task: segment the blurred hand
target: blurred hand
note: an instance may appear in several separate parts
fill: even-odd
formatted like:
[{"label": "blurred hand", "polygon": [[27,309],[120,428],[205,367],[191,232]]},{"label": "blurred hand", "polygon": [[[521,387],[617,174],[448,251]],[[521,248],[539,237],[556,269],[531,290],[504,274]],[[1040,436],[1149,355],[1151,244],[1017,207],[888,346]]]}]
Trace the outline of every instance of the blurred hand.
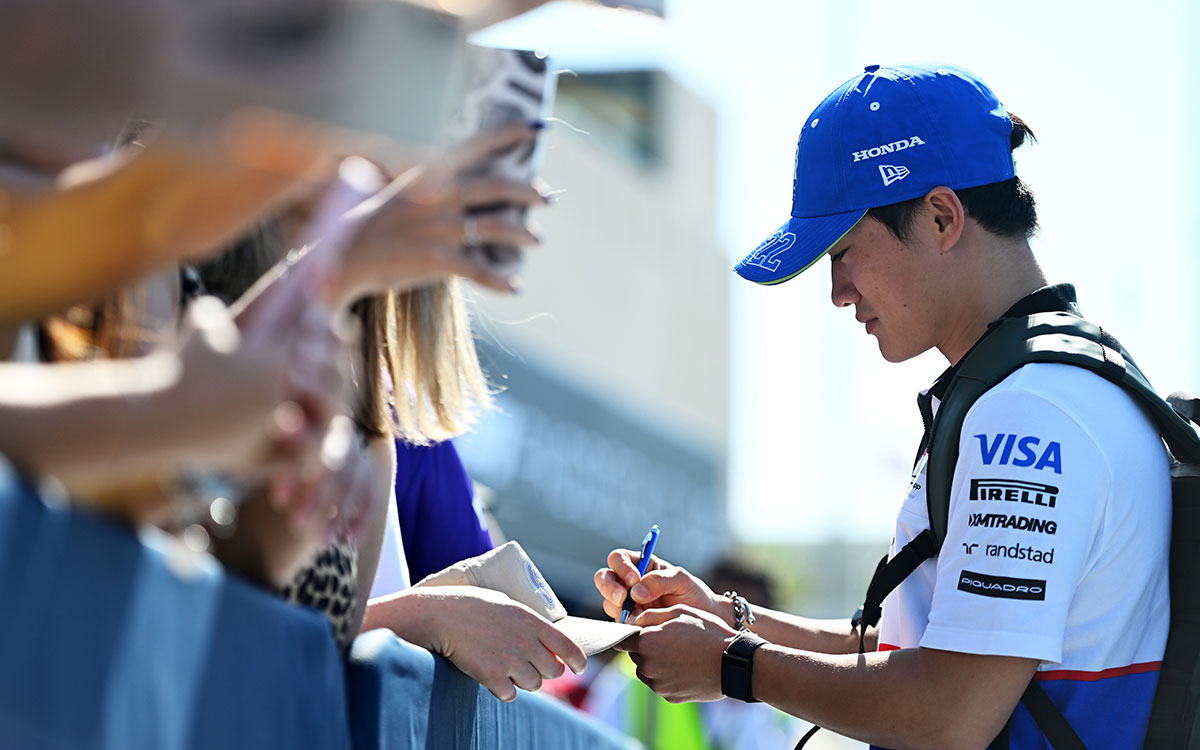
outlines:
[{"label": "blurred hand", "polygon": [[399,596],[420,598],[424,616],[415,621],[412,629],[401,632],[405,639],[450,659],[459,669],[479,682],[500,700],[507,702],[515,699],[517,687],[531,691],[539,690],[544,680],[562,676],[565,662],[577,675],[585,669],[587,661],[582,649],[548,621],[525,606],[496,591],[468,586],[434,586],[412,588]]},{"label": "blurred hand", "polygon": [[663,609],[681,605],[712,613],[722,618],[731,607],[727,599],[718,596],[701,580],[684,569],[652,556],[645,576],[638,576],[639,552],[621,549],[610,553],[607,560],[609,567],[596,572],[594,582],[604,601],[603,606],[606,613],[615,620],[619,620],[622,606],[627,596],[632,596],[635,606],[633,615],[652,609]]},{"label": "blurred hand", "polygon": [[724,698],[721,688],[721,671],[722,655],[736,633],[729,625],[713,614],[682,605],[676,605],[665,609],[652,609],[642,612],[633,622],[643,629],[617,646],[618,650],[627,651],[636,665],[638,678],[657,693],[673,703],[715,701]]},{"label": "blurred hand", "polygon": [[135,159],[141,165],[134,175],[140,180],[130,188],[141,188],[146,192],[141,215],[145,246],[153,252],[164,254],[172,260],[212,255],[249,231],[258,221],[300,198],[316,184],[329,178],[335,164],[332,142],[320,128],[273,111],[246,109],[231,114],[222,125],[217,143],[181,142],[169,133],[150,142]]},{"label": "blurred hand", "polygon": [[441,162],[409,170],[349,213],[346,220],[359,223],[358,233],[343,257],[343,269],[336,296],[347,305],[362,296],[392,289],[402,290],[422,286],[451,275],[461,276],[501,293],[515,291],[515,280],[500,275],[486,265],[481,253],[466,251],[467,244],[498,244],[522,247],[539,244],[539,238],[526,226],[513,219],[510,212],[468,214],[472,209],[493,206],[520,206],[543,205],[549,202],[532,184],[472,175],[492,154],[530,142],[537,133],[531,126],[522,124],[480,134],[459,147]]},{"label": "blurred hand", "polygon": [[379,473],[384,467],[377,466],[364,443],[358,439],[352,419],[340,414],[332,420],[322,443],[320,460],[308,466],[298,475],[290,474],[279,477],[271,489],[271,502],[280,510],[287,512],[297,530],[312,535],[323,543],[342,541],[359,542],[366,530],[367,519],[380,516],[380,505],[390,501],[390,493],[378,492]]},{"label": "blurred hand", "polygon": [[0,224],[7,224],[0,263],[0,322],[26,320],[92,301],[155,270],[218,251],[253,227],[255,222],[299,198],[317,182],[326,179],[334,161],[319,132],[274,114],[243,112],[229,119],[216,146],[152,137],[144,148],[129,147],[112,156],[73,165],[51,180],[36,178],[12,169],[0,169]]},{"label": "blurred hand", "polygon": [[318,460],[330,420],[345,410],[349,395],[347,365],[354,339],[336,331],[318,305],[292,311],[290,329],[274,338],[250,337],[240,330],[227,309],[212,297],[195,301],[186,313],[179,356],[179,376],[160,400],[160,425],[178,432],[177,442],[182,442],[181,462],[257,478],[283,471],[294,472]]}]

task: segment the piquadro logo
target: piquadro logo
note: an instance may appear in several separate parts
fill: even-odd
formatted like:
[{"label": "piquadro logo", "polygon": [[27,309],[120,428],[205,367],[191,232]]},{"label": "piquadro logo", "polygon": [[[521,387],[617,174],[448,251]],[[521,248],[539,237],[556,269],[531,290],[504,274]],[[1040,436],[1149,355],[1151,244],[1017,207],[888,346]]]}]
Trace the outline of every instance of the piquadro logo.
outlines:
[{"label": "piquadro logo", "polygon": [[796,243],[796,237],[794,233],[780,230],[774,234],[760,245],[750,257],[745,260],[745,264],[756,266],[772,272],[777,271],[780,265],[778,256],[790,249]]},{"label": "piquadro logo", "polygon": [[[1036,470],[1050,468],[1057,474],[1062,474],[1062,451],[1060,443],[1056,441],[1048,441],[1043,448],[1039,448],[1042,443],[1041,438],[1030,436],[1019,437],[1014,434],[1002,434],[989,437],[985,434],[973,435],[979,440],[982,460],[984,464],[1012,465],[1018,467],[1032,467]],[[1012,456],[1015,448],[1018,453],[1016,457]]]},{"label": "piquadro logo", "polygon": [[906,167],[902,166],[884,165],[880,165],[879,170],[884,186],[888,186],[906,177],[910,174],[910,170]]},{"label": "piquadro logo", "polygon": [[1041,601],[1045,600],[1046,581],[1038,579],[1025,579],[988,575],[963,569],[960,574],[960,580],[957,587],[960,591],[989,597]]}]

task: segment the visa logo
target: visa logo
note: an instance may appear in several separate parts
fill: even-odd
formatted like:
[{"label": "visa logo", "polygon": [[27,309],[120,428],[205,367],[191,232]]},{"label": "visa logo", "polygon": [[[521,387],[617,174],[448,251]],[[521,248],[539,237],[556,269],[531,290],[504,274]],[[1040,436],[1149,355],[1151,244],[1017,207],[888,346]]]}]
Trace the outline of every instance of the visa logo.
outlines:
[{"label": "visa logo", "polygon": [[1005,434],[1001,433],[990,437],[984,433],[973,436],[979,440],[982,460],[984,464],[1011,465],[1017,467],[1032,467],[1037,470],[1052,468],[1056,474],[1062,474],[1062,455],[1060,443],[1056,441],[1050,441],[1042,448],[1040,438],[1031,436],[1019,437],[1014,434]]}]

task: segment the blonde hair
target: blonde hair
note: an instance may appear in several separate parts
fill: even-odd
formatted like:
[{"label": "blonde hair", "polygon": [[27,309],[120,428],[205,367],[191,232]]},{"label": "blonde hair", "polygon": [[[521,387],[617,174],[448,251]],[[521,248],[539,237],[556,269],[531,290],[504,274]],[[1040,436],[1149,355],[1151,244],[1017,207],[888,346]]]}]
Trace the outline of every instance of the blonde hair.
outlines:
[{"label": "blonde hair", "polygon": [[[362,371],[355,367],[359,393],[353,417],[361,432],[374,438],[391,434],[415,445],[442,442],[470,429],[480,412],[492,409],[492,397],[479,363],[463,292],[458,281],[453,278],[405,292],[390,292],[361,299],[349,308],[362,325]],[[277,227],[269,222],[242,239],[234,248],[200,266],[200,274],[209,288],[230,303],[252,285],[282,254]]]},{"label": "blonde hair", "polygon": [[416,445],[444,441],[469,430],[480,412],[492,408],[492,395],[487,386],[477,354],[460,282],[452,277],[429,286],[399,293],[391,292],[384,299],[384,325],[387,335],[370,337],[384,341],[381,353],[383,368],[395,385],[393,395],[393,430],[400,437]]}]

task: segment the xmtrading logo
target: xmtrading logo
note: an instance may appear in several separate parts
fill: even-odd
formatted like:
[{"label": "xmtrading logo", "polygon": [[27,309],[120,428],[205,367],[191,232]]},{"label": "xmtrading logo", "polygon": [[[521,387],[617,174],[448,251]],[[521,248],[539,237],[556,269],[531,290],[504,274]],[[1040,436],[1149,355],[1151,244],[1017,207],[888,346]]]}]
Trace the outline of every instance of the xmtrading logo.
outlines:
[{"label": "xmtrading logo", "polygon": [[1050,535],[1056,534],[1057,522],[1043,519],[1033,519],[1023,516],[1004,514],[991,514],[971,513],[968,519],[969,527],[1003,528],[1042,533]]}]

